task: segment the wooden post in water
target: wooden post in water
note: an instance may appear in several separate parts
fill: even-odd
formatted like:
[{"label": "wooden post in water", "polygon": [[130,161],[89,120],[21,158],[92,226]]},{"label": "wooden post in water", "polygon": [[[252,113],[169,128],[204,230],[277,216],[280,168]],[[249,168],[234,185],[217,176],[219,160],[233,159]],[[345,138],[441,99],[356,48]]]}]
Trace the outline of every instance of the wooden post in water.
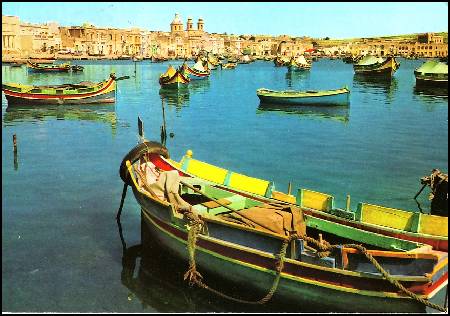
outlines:
[{"label": "wooden post in water", "polygon": [[14,169],[16,170],[18,169],[18,165],[17,150],[17,139],[16,134],[13,134],[13,144],[14,160]]},{"label": "wooden post in water", "polygon": [[165,145],[167,137],[166,128],[165,112],[164,105],[164,98],[161,98],[162,103],[162,107],[163,125],[161,127],[161,142],[164,146]]},{"label": "wooden post in water", "polygon": [[17,139],[16,134],[13,134],[13,149],[15,154],[17,154]]},{"label": "wooden post in water", "polygon": [[292,185],[291,181],[289,181],[288,186],[288,195],[292,194],[291,193],[291,189]]},{"label": "wooden post in water", "polygon": [[144,140],[144,131],[143,122],[138,115],[138,131],[141,142],[142,141]]}]

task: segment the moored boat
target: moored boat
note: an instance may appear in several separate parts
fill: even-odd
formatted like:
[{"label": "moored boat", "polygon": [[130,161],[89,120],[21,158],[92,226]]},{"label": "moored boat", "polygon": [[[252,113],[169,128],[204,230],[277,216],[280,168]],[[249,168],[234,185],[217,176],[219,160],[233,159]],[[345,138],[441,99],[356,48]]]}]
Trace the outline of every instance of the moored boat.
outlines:
[{"label": "moored boat", "polygon": [[444,62],[431,60],[433,61],[427,61],[414,71],[415,79],[416,77],[416,85],[430,86],[443,87],[448,87],[448,64]]},{"label": "moored boat", "polygon": [[376,75],[377,74],[389,76],[393,75],[400,65],[395,59],[394,57],[387,57],[386,59],[369,55],[361,59],[355,64],[353,66],[355,73],[360,74]]},{"label": "moored boat", "polygon": [[287,66],[290,60],[286,58],[284,58],[280,56],[276,56],[274,59],[274,63],[276,67]]},{"label": "moored boat", "polygon": [[[262,200],[272,199],[286,203],[295,204],[301,207],[304,213],[319,218],[383,235],[431,245],[436,250],[448,252],[448,217],[420,213],[360,202],[356,211],[352,211],[349,207],[344,210],[334,206],[334,197],[328,194],[305,189],[299,189],[296,196],[277,191],[274,182],[251,177],[218,167],[192,158],[192,151],[188,150],[186,155],[178,162],[168,159],[168,165],[173,169],[180,170],[186,174],[212,182],[233,192],[237,191],[254,197],[258,196]],[[247,184],[243,186],[228,180],[232,174],[236,174],[235,178],[247,179]]]},{"label": "moored boat", "polygon": [[69,64],[51,65],[45,65],[34,63],[28,60],[27,63],[27,69],[33,72],[68,72],[71,70],[71,66]]},{"label": "moored boat", "polygon": [[237,65],[238,64],[229,62],[227,63],[221,64],[221,69],[235,69]]},{"label": "moored boat", "polygon": [[192,66],[194,67],[190,67],[185,63],[182,64],[183,71],[190,75],[189,79],[193,80],[200,79],[204,79],[209,77],[211,72],[207,69],[205,69],[201,60],[199,60]]},{"label": "moored boat", "polygon": [[127,77],[116,78],[112,73],[107,80],[98,83],[86,82],[81,82],[77,84],[50,85],[46,86],[35,86],[12,83],[8,83],[2,84],[2,88],[8,102],[8,106],[16,104],[24,105],[47,104],[80,104],[103,103],[111,103],[115,102],[116,81]]},{"label": "moored boat", "polygon": [[170,64],[166,72],[166,73],[160,75],[159,82],[161,86],[161,87],[166,88],[176,88],[174,89],[185,87],[190,81],[190,79],[187,74],[183,69],[179,68],[180,69],[176,69],[172,66]]},{"label": "moored boat", "polygon": [[[448,253],[432,250],[431,246],[366,232],[306,215],[297,207],[264,202],[250,196],[228,191],[216,186],[212,182],[188,175],[168,164],[169,153],[166,148],[155,142],[146,141],[133,148],[124,158],[120,167],[120,175],[126,186],[130,185],[141,208],[142,225],[146,225],[152,233],[153,239],[145,241],[159,243],[170,253],[189,263],[189,269],[185,275],[186,281],[220,294],[220,284],[212,286],[200,275],[202,271],[216,274],[247,289],[249,293],[267,292],[266,296],[247,302],[264,304],[275,295],[301,308],[303,304],[319,304],[330,311],[367,312],[403,312],[446,311],[445,296],[448,280],[447,271]],[[261,189],[260,183],[252,182],[248,179],[231,175],[228,180],[240,185],[248,185],[254,189]],[[212,174],[205,166],[197,165],[198,170],[206,174]]]},{"label": "moored boat", "polygon": [[346,87],[340,89],[315,91],[316,90],[298,91],[292,90],[278,91],[261,88],[257,90],[257,95],[262,103],[286,104],[300,105],[304,104],[337,105],[348,105],[350,90]]},{"label": "moored boat", "polygon": [[308,62],[307,61],[303,55],[297,58],[292,57],[287,66],[289,70],[310,70],[312,64]]}]

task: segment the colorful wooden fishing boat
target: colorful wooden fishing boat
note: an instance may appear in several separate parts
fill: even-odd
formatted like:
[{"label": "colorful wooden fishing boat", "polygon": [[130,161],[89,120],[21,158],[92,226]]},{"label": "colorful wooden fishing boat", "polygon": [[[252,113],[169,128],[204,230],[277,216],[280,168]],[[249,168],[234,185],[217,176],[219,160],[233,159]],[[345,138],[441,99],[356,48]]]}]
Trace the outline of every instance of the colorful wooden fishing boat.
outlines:
[{"label": "colorful wooden fishing boat", "polygon": [[221,64],[221,69],[235,69],[237,65],[237,63],[233,63],[229,62],[230,63]]},{"label": "colorful wooden fishing boat", "polygon": [[182,68],[184,72],[188,74],[190,79],[193,80],[204,79],[209,77],[211,72],[207,69],[205,69],[201,60],[199,60],[192,66],[194,67],[190,67],[185,63],[183,63]]},{"label": "colorful wooden fishing boat", "polygon": [[125,79],[125,77],[117,78],[112,73],[108,79],[99,83],[85,82],[74,84],[53,85],[45,86],[35,86],[12,83],[2,84],[2,88],[8,102],[8,106],[16,104],[24,105],[55,104],[80,104],[103,103],[111,103],[115,102],[115,91],[116,85],[115,81]]},{"label": "colorful wooden fishing boat", "polygon": [[312,64],[306,61],[305,57],[303,55],[296,59],[293,56],[287,65],[288,69],[291,70],[310,70]]},{"label": "colorful wooden fishing boat", "polygon": [[288,62],[289,64],[289,59],[284,58],[280,56],[278,56],[274,58],[274,63],[276,67],[287,66]]},{"label": "colorful wooden fishing boat", "polygon": [[[257,197],[264,201],[272,199],[285,203],[295,204],[301,207],[304,213],[308,215],[344,225],[383,235],[431,245],[436,250],[448,252],[448,217],[438,216],[403,210],[360,202],[356,211],[352,211],[349,206],[344,210],[334,206],[334,197],[328,194],[305,189],[299,189],[296,196],[277,191],[273,182],[248,176],[215,166],[192,158],[192,151],[188,150],[186,155],[178,162],[168,159],[167,165],[188,175],[210,181],[230,191]],[[230,180],[231,174],[238,179],[246,179],[247,183],[243,185]]]},{"label": "colorful wooden fishing boat", "polygon": [[448,87],[448,64],[443,62],[431,60],[426,62],[414,71],[414,73],[416,80],[416,85],[425,86]]},{"label": "colorful wooden fishing boat", "polygon": [[266,103],[300,105],[312,104],[325,105],[348,105],[350,92],[348,88],[345,87],[340,89],[315,91],[316,90],[298,91],[292,90],[278,91],[261,88],[257,90],[257,95],[262,103]]},{"label": "colorful wooden fishing boat", "polygon": [[68,72],[71,70],[71,66],[69,64],[51,65],[45,65],[34,63],[28,60],[27,63],[27,69],[33,72]]},{"label": "colorful wooden fishing boat", "polygon": [[394,57],[389,57],[385,59],[383,58],[369,55],[364,57],[358,62],[353,66],[355,73],[374,75],[378,74],[392,76],[400,65],[395,59]]},{"label": "colorful wooden fishing boat", "polygon": [[[154,236],[148,242],[157,243],[190,265],[184,279],[193,284],[220,294],[220,284],[209,284],[201,275],[202,271],[218,275],[253,293],[265,291],[268,295],[244,302],[265,303],[275,295],[300,308],[306,304],[319,304],[330,311],[365,312],[406,312],[446,311],[446,302],[448,253],[433,250],[430,246],[372,233],[303,214],[299,207],[269,203],[215,186],[212,182],[190,176],[168,164],[169,153],[166,148],[155,142],[146,141],[133,148],[124,158],[120,167],[120,174],[124,183],[124,195],[128,184],[132,187],[133,193],[141,208],[142,224],[147,226]],[[260,185],[232,175],[229,181],[256,189]],[[232,294],[222,292],[222,296],[241,301]],[[200,167],[199,171],[209,175],[208,169]]]},{"label": "colorful wooden fishing boat", "polygon": [[74,72],[80,72],[84,70],[84,67],[79,65],[73,65],[72,67],[71,65],[71,70]]},{"label": "colorful wooden fishing boat", "polygon": [[162,88],[172,88],[176,89],[184,87],[188,86],[187,85],[190,81],[190,79],[187,74],[182,68],[176,69],[170,65],[169,65],[168,69],[165,73],[160,75],[159,82]]}]

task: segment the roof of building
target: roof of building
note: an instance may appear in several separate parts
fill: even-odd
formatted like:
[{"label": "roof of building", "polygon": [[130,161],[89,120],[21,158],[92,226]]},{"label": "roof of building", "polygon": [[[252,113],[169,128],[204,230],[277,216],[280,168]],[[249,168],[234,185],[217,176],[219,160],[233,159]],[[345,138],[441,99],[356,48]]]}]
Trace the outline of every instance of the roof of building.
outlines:
[{"label": "roof of building", "polygon": [[180,18],[178,12],[177,14],[176,12],[175,17],[171,24],[182,24],[182,22]]}]

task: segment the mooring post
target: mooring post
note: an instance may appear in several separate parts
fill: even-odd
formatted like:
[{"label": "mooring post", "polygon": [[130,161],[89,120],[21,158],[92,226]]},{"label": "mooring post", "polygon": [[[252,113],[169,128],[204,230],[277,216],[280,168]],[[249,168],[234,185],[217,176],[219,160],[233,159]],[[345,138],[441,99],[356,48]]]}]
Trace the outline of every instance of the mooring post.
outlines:
[{"label": "mooring post", "polygon": [[138,115],[138,132],[140,139],[141,142],[143,142],[145,138],[144,135],[144,129],[143,122]]},{"label": "mooring post", "polygon": [[17,152],[17,139],[16,134],[13,134],[13,148],[15,155]]},{"label": "mooring post", "polygon": [[161,98],[162,103],[162,107],[163,125],[161,127],[161,141],[163,145],[165,145],[167,137],[166,124],[165,113],[164,102],[164,98]]},{"label": "mooring post", "polygon": [[291,181],[289,181],[288,186],[288,195],[292,194],[291,193],[291,189],[292,185]]}]

